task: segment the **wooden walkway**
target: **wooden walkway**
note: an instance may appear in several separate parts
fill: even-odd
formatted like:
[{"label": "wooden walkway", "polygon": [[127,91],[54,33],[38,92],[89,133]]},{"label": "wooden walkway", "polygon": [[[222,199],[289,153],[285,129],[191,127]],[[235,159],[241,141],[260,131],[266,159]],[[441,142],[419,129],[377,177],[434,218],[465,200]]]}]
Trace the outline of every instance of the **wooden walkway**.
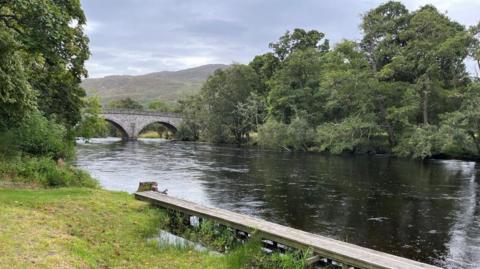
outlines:
[{"label": "wooden walkway", "polygon": [[201,218],[208,219],[235,229],[249,233],[255,233],[265,239],[298,249],[309,249],[315,254],[310,261],[314,262],[324,258],[334,262],[342,268],[389,269],[414,269],[427,268],[431,269],[439,267],[426,264],[366,248],[321,236],[256,218],[222,209],[207,207],[191,202],[166,195],[158,192],[151,191],[135,192],[135,198],[139,200],[145,201],[164,208],[180,212],[190,216],[195,216]]}]

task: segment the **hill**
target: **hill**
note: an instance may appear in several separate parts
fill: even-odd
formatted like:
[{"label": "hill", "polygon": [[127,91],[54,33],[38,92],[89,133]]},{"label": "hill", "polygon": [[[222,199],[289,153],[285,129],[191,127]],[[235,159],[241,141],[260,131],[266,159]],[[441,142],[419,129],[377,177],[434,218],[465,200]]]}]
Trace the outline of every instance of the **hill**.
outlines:
[{"label": "hill", "polygon": [[143,103],[159,99],[169,101],[175,101],[183,95],[197,92],[201,87],[203,83],[215,70],[228,67],[227,65],[217,64],[211,64],[178,71],[168,71],[158,72],[137,76],[124,75],[120,76],[109,76],[102,78],[95,78],[87,79],[82,82],[82,87],[84,87],[88,96],[97,93],[101,98],[103,103],[107,103],[110,101],[130,97]]}]

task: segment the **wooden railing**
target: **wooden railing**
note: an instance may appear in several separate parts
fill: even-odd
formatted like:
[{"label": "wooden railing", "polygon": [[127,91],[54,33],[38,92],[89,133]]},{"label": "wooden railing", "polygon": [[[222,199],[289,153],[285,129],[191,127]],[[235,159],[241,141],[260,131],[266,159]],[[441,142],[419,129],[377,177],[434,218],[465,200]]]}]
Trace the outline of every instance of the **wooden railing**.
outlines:
[{"label": "wooden railing", "polygon": [[288,247],[303,250],[309,250],[313,253],[312,257],[307,260],[308,266],[325,265],[344,269],[348,268],[375,269],[419,269],[421,268],[438,269],[438,267],[393,255],[377,251],[303,231],[256,218],[222,209],[207,207],[191,202],[173,197],[154,191],[135,192],[136,199],[148,202],[166,209],[181,213],[188,217],[195,216],[201,219],[207,219],[237,230],[247,236],[253,233],[262,238],[265,242],[278,248],[284,248]]}]

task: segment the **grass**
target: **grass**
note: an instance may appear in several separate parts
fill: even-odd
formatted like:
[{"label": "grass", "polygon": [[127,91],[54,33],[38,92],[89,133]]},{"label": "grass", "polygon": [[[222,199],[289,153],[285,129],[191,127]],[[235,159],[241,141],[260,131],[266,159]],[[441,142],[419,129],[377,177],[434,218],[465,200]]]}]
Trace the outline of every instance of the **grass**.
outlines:
[{"label": "grass", "polygon": [[226,268],[230,269],[243,268],[303,268],[302,260],[294,259],[289,255],[275,255],[267,256],[259,251],[260,245],[258,240],[239,246],[235,250],[220,256],[194,250],[190,248],[170,246],[159,246],[153,241],[148,240],[157,234],[159,228],[168,226],[169,219],[165,211],[151,207],[147,204],[136,200],[129,194],[98,189],[76,188],[36,189],[0,189],[0,267],[5,268]]},{"label": "grass", "polygon": [[128,194],[95,189],[78,188],[45,189],[25,190],[0,189],[0,251],[0,265],[4,268],[221,268],[224,258],[190,250],[171,247],[160,247],[148,242],[147,238],[152,237],[158,232],[158,228],[167,220],[166,214],[161,210],[150,207],[146,204],[135,200]]}]

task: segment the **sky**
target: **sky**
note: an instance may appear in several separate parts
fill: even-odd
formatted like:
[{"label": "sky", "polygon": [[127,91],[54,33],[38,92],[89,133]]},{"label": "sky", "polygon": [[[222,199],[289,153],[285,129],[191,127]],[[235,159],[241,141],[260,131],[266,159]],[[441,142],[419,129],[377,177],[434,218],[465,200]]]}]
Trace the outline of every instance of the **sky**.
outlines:
[{"label": "sky", "polygon": [[[101,77],[111,75],[137,75],[168,70],[173,71],[208,64],[248,63],[254,56],[269,51],[268,44],[276,40],[287,31],[295,28],[314,29],[325,33],[332,45],[346,38],[356,40],[361,39],[360,23],[362,14],[384,2],[376,0],[340,0],[332,1],[310,0],[81,0],[87,19],[86,32],[90,39],[91,59],[86,63],[90,77]],[[456,21],[468,26],[476,24],[480,19],[480,0],[403,0],[404,5],[411,11],[425,4],[433,4],[440,10]],[[473,63],[466,62],[470,71],[474,68]]]}]

